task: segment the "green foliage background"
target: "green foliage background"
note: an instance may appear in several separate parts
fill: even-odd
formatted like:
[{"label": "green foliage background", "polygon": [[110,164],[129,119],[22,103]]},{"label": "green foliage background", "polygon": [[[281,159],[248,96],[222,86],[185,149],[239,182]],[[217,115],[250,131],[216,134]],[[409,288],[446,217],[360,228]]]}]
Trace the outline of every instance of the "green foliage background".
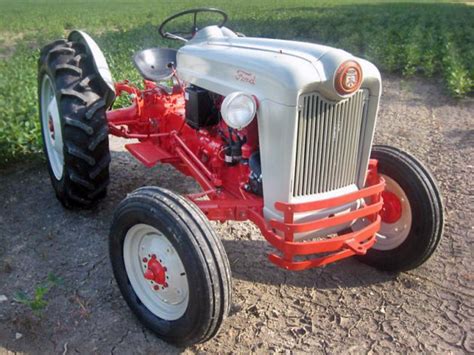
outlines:
[{"label": "green foliage background", "polygon": [[230,15],[228,27],[252,37],[264,37],[302,40],[339,47],[372,61],[383,71],[399,73],[406,77],[416,75],[441,77],[447,94],[456,97],[472,95],[474,79],[474,6],[465,3],[416,1],[404,2],[342,0],[326,1],[291,0],[225,1],[195,1],[107,0],[96,1],[90,0],[72,1],[50,0],[14,1],[0,0],[0,166],[41,149],[37,102],[36,64],[40,47],[55,39],[66,36],[71,29],[83,29],[92,35],[104,52],[116,80],[128,79],[138,82],[139,76],[131,62],[131,55],[139,49],[156,46],[176,46],[180,43],[164,41],[159,36],[155,27],[168,15],[191,7],[213,6],[223,9]]}]

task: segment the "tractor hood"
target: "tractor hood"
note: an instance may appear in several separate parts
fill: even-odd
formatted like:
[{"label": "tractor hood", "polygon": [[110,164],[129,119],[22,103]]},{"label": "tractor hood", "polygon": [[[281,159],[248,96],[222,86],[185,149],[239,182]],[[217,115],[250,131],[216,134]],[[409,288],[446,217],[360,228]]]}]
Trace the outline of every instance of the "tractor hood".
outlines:
[{"label": "tractor hood", "polygon": [[[295,106],[299,95],[304,92],[318,91],[331,100],[338,101],[345,98],[337,93],[334,87],[334,75],[339,66],[348,59],[356,60],[362,66],[364,77],[363,86],[377,83],[376,87],[372,87],[371,94],[378,94],[380,78],[377,69],[370,63],[364,60],[356,58],[344,51],[326,46],[302,42],[259,38],[239,37],[229,29],[210,26],[199,31],[196,36],[178,51],[177,60],[177,70],[180,77],[187,82],[204,88],[222,95],[227,95],[235,91],[243,91],[257,96],[260,101],[271,100],[280,104],[291,106]],[[370,78],[377,79],[372,83]]]}]

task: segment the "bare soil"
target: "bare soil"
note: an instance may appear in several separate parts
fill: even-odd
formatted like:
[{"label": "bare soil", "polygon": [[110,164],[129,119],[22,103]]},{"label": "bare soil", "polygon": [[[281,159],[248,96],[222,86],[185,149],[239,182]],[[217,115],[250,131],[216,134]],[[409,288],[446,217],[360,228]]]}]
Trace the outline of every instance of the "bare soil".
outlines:
[{"label": "bare soil", "polygon": [[5,59],[9,59],[15,52],[15,47],[17,43],[23,39],[24,35],[24,33],[15,33],[2,31],[1,33],[0,31],[0,60]]},{"label": "bare soil", "polygon": [[[281,271],[267,261],[266,255],[270,248],[255,227],[248,223],[216,224],[231,263],[233,275],[233,308],[220,333],[212,341],[187,349],[178,349],[163,342],[141,326],[123,301],[112,275],[107,248],[108,229],[115,206],[132,190],[145,185],[158,185],[183,193],[197,191],[196,184],[167,165],[146,169],[124,152],[121,140],[112,140],[113,158],[111,169],[112,181],[107,199],[93,211],[69,211],[62,208],[52,192],[44,161],[29,161],[0,173],[0,293],[9,299],[0,303],[0,352],[49,353],[103,353],[188,352],[309,351],[319,353],[377,353],[398,352],[459,353],[474,352],[474,298],[473,227],[474,103],[470,101],[457,102],[448,98],[440,91],[438,82],[414,79],[406,81],[390,76],[385,78],[376,142],[403,147],[425,162],[437,178],[444,197],[447,219],[444,237],[434,257],[417,270],[398,275],[380,272],[351,259],[324,268],[298,272]],[[31,295],[39,284],[45,281],[49,272],[61,278],[63,283],[52,288],[46,298],[49,304],[39,318],[26,306],[13,301],[16,292],[23,291]]]}]

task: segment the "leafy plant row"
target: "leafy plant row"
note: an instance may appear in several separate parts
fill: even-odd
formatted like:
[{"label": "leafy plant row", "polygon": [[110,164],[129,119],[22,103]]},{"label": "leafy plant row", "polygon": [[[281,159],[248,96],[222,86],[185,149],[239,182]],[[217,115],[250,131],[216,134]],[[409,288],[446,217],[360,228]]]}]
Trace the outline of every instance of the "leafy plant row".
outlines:
[{"label": "leafy plant row", "polygon": [[0,16],[0,166],[10,161],[40,151],[40,129],[37,106],[36,63],[40,47],[51,40],[64,36],[73,28],[82,28],[93,34],[106,56],[116,80],[128,79],[139,82],[139,75],[132,65],[131,57],[137,49],[158,46],[175,46],[180,44],[173,42],[165,42],[158,36],[156,26],[168,15],[186,8],[202,6],[216,6],[227,11],[231,19],[228,26],[249,36],[305,40],[341,48],[372,61],[384,72],[395,72],[407,77],[416,75],[430,77],[442,77],[447,94],[460,98],[473,94],[474,82],[474,6],[449,3],[389,3],[382,1],[367,1],[341,0],[329,2],[309,2],[304,0],[260,1],[251,4],[243,0],[210,2],[185,0],[177,2],[155,2],[137,0],[133,5],[112,0],[94,1],[72,1],[65,4],[56,0],[38,0],[34,2],[15,2],[0,0],[1,11]]}]

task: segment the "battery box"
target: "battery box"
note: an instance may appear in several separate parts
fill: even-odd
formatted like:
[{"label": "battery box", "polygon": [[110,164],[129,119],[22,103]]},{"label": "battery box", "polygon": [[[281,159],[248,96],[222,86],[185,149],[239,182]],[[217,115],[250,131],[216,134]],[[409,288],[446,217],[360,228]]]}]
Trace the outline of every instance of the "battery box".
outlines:
[{"label": "battery box", "polygon": [[186,112],[185,116],[187,124],[196,129],[212,126],[218,123],[218,113],[213,101],[208,91],[202,88],[195,86],[190,86],[185,89],[185,108]]}]

